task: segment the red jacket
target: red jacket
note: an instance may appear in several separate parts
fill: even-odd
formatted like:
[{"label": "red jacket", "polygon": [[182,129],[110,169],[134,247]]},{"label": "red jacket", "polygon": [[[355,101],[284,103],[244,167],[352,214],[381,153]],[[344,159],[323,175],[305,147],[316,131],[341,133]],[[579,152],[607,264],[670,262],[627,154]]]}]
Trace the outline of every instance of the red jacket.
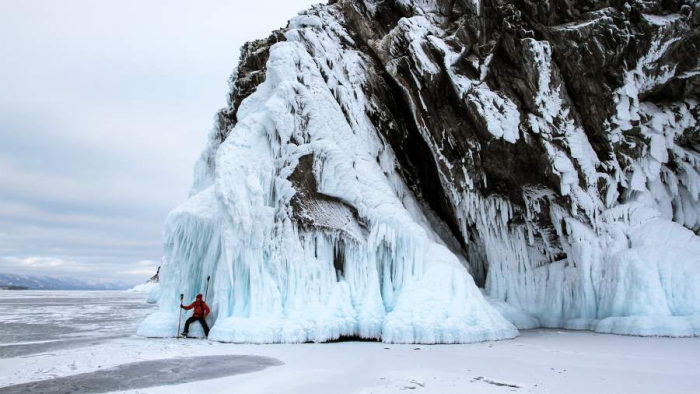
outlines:
[{"label": "red jacket", "polygon": [[186,306],[181,307],[186,310],[194,309],[193,317],[202,317],[206,318],[210,312],[209,308],[205,302],[198,298],[196,301]]}]

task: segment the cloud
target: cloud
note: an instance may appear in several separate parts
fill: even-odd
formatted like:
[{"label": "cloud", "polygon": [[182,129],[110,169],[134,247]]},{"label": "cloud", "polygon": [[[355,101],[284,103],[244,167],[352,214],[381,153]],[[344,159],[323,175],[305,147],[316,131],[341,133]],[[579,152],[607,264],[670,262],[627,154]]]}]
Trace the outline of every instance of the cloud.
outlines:
[{"label": "cloud", "polygon": [[238,59],[240,47],[245,41],[268,36],[272,29],[282,27],[296,12],[317,1],[305,0],[259,0],[242,6],[240,1],[216,0],[203,5],[186,0],[95,2],[80,0],[0,2],[0,37],[0,102],[0,272],[18,270],[89,277],[107,276],[145,280],[153,274],[163,252],[160,230],[169,211],[186,199],[195,163],[217,110],[226,104],[227,80]]},{"label": "cloud", "polygon": [[151,276],[155,275],[156,270],[146,269],[136,269],[138,270],[134,270],[122,271],[121,274],[126,275],[150,276]]},{"label": "cloud", "polygon": [[87,267],[80,267],[74,262],[65,261],[60,259],[48,257],[30,257],[22,259],[9,259],[20,266],[32,269],[53,269],[59,267],[75,267],[72,269],[85,270]]}]

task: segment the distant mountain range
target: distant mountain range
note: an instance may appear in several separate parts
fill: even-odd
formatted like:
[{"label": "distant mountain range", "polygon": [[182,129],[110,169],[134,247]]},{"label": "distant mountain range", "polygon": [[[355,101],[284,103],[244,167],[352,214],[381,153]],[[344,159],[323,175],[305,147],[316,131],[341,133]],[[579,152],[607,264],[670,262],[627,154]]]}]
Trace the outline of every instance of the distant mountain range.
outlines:
[{"label": "distant mountain range", "polygon": [[5,274],[0,273],[0,289],[27,288],[31,290],[123,290],[131,288],[131,285],[119,282],[106,282],[88,281],[69,278],[62,278],[46,276]]}]

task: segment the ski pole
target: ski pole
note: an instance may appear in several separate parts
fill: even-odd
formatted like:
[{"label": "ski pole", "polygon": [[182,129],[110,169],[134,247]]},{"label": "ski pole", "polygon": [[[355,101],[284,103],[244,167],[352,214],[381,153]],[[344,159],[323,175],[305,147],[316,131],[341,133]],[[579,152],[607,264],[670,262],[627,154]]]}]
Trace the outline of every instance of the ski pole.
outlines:
[{"label": "ski pole", "polygon": [[209,275],[207,278],[206,288],[205,292],[204,301],[206,301],[208,293],[208,289],[210,277]]},{"label": "ski pole", "polygon": [[208,300],[207,299],[207,294],[209,294],[209,278],[211,278],[211,276],[207,275],[207,286],[205,291],[204,292],[204,301]]},{"label": "ski pole", "polygon": [[180,308],[178,322],[178,326],[177,337],[179,340],[180,336],[180,330],[181,320],[182,308],[184,296],[184,294],[181,294],[180,297],[181,302],[180,304]]}]

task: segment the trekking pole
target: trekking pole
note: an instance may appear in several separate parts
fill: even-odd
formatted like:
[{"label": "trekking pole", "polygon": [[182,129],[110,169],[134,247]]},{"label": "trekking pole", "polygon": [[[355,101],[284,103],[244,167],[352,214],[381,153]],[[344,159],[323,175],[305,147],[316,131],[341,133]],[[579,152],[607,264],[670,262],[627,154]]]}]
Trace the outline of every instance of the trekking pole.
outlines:
[{"label": "trekking pole", "polygon": [[181,320],[182,308],[184,296],[184,294],[181,294],[180,297],[181,302],[180,304],[180,308],[178,322],[178,326],[177,337],[179,340],[180,336],[180,330]]},{"label": "trekking pole", "polygon": [[210,277],[209,275],[207,278],[206,288],[204,297],[204,301],[206,301],[208,293],[208,289]]}]

